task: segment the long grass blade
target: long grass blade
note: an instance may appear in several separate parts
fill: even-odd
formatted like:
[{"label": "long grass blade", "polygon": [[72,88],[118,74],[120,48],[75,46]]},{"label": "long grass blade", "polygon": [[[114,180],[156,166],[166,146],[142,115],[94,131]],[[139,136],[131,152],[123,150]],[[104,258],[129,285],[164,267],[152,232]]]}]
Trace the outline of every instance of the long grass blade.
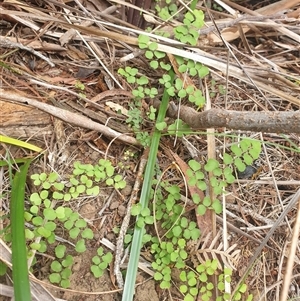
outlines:
[{"label": "long grass blade", "polygon": [[12,185],[11,201],[10,205],[10,209],[12,241],[12,262],[13,268],[12,272],[14,285],[14,295],[16,301],[31,301],[30,284],[28,275],[27,256],[25,236],[24,219],[24,202],[25,190],[26,178],[28,170],[31,160],[28,160],[25,164],[21,166],[19,171],[15,174]]},{"label": "long grass blade", "polygon": [[[141,228],[135,227],[131,248],[130,256],[128,266],[125,282],[122,299],[122,301],[129,301],[133,300],[134,291],[139,260],[140,252],[142,244],[142,240],[144,232],[144,227]],[[155,130],[152,137],[151,143],[147,165],[145,171],[144,180],[141,192],[140,202],[142,209],[147,208],[150,197],[151,187],[154,173],[155,161],[156,163],[158,149],[161,136],[161,132],[156,129]],[[168,106],[169,100],[169,96],[165,88],[157,119],[157,123],[163,122],[165,117]],[[174,77],[174,73],[170,72],[172,82]]]}]

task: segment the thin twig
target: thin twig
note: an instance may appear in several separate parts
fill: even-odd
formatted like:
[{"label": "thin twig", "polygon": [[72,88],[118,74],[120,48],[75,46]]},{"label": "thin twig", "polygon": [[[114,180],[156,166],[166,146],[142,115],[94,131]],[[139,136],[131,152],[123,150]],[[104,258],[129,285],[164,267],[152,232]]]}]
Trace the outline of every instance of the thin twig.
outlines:
[{"label": "thin twig", "polygon": [[2,99],[12,102],[16,102],[22,104],[26,106],[29,105],[35,107],[56,117],[66,122],[82,127],[90,129],[95,130],[102,133],[106,136],[112,138],[116,138],[121,141],[127,143],[125,144],[139,145],[139,142],[134,138],[124,134],[118,133],[120,132],[115,131],[108,127],[101,124],[97,123],[92,120],[88,118],[64,109],[57,108],[53,106],[37,101],[27,97],[22,96],[16,93],[2,89],[0,89],[0,94]]},{"label": "thin twig", "polygon": [[137,174],[135,183],[132,192],[130,199],[128,203],[126,213],[121,226],[119,236],[117,240],[116,247],[114,266],[114,273],[116,277],[117,283],[119,288],[123,288],[124,284],[123,278],[121,273],[120,268],[123,252],[123,246],[124,238],[126,234],[128,228],[131,215],[131,211],[132,205],[136,202],[142,181],[141,182],[142,177],[147,161],[148,156],[148,152],[149,151],[145,150],[140,162],[139,167]]},{"label": "thin twig", "polygon": [[1,46],[5,48],[17,48],[28,51],[44,60],[52,67],[55,67],[55,64],[52,62],[45,56],[32,48],[27,46],[24,46],[23,44],[11,41],[8,39],[1,37],[0,40],[0,46]]},{"label": "thin twig", "polygon": [[[280,13],[276,14],[268,16],[263,15],[261,16],[257,16],[243,15],[235,19],[233,19],[230,21],[219,24],[220,23],[216,21],[217,27],[220,31],[226,28],[231,27],[243,21],[251,23],[251,21],[257,21],[257,22],[266,20],[267,19],[273,19],[283,16],[281,15],[283,14]],[[200,35],[204,35],[209,33],[215,31],[216,29],[215,25],[212,25],[208,27],[199,31]]]},{"label": "thin twig", "polygon": [[296,253],[296,249],[299,241],[298,236],[299,238],[300,226],[300,199],[299,197],[298,204],[298,208],[296,220],[294,227],[293,235],[288,258],[285,275],[283,281],[283,283],[280,300],[287,300],[290,283],[293,269],[294,261]]},{"label": "thin twig", "polygon": [[233,294],[234,295],[237,290],[238,290],[250,271],[253,267],[253,266],[260,255],[261,252],[277,228],[282,222],[286,216],[292,209],[299,200],[300,196],[300,190],[299,188],[297,192],[296,192],[291,200],[287,206],[281,214],[273,226],[269,231],[266,236],[263,240],[260,245],[256,250],[249,263],[243,274],[240,278],[240,280],[237,284],[235,288],[235,290]]}]

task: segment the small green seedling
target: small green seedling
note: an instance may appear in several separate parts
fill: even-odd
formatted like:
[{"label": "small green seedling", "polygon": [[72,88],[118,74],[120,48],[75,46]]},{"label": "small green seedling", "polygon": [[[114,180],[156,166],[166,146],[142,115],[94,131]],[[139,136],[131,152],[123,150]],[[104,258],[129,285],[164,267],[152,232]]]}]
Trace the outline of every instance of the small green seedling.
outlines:
[{"label": "small green seedling", "polygon": [[[189,271],[183,270],[180,274],[180,280],[182,281],[182,285],[180,285],[180,290],[183,295],[184,293],[184,301],[193,301],[197,295],[204,301],[213,301],[213,290],[218,289],[218,297],[214,300],[218,301],[233,300],[241,300],[241,296],[246,292],[247,286],[246,284],[241,285],[242,289],[236,299],[235,295],[232,300],[230,294],[225,291],[226,283],[229,284],[231,283],[232,270],[228,268],[224,268],[221,272],[218,267],[219,263],[217,259],[208,259],[203,263],[197,266],[196,271],[191,270]],[[214,274],[218,280],[216,289],[210,279]],[[247,299],[247,301],[251,301],[253,297],[251,294]]]},{"label": "small green seedling", "polygon": [[112,261],[113,257],[112,253],[110,252],[104,253],[104,250],[101,246],[97,251],[97,255],[92,258],[93,265],[91,266],[91,270],[94,276],[94,277],[98,278],[102,276],[104,272],[108,267]]},{"label": "small green seedling", "polygon": [[[209,178],[209,183],[213,190],[216,197],[222,195],[228,185],[233,183],[235,179],[234,172],[234,167],[238,169],[238,171],[244,171],[247,165],[251,165],[259,156],[261,152],[261,143],[257,140],[245,138],[241,140],[239,144],[233,144],[230,149],[233,154],[223,153],[223,162],[222,166],[216,159],[209,159],[202,169],[201,163],[191,159],[188,163],[190,169],[187,170],[188,179],[188,183],[190,186],[194,186],[203,191],[206,191],[207,187],[207,179]],[[203,200],[200,200],[199,194],[193,194],[192,197],[193,202],[198,206],[197,209],[198,214],[204,215],[207,209],[212,209],[218,214],[222,212],[222,205],[218,199],[211,200],[209,196],[205,196]],[[210,178],[207,173],[211,173]]]},{"label": "small green seedling", "polygon": [[[29,245],[29,255],[34,253],[34,251],[42,252],[46,252],[49,245],[56,242],[55,236],[57,227],[64,230],[67,235],[67,239],[75,243],[73,252],[82,253],[86,251],[86,240],[90,240],[94,238],[94,233],[88,226],[87,221],[80,217],[80,215],[67,206],[70,201],[81,196],[97,196],[100,192],[100,184],[113,187],[116,189],[122,189],[127,185],[122,176],[116,173],[114,168],[109,160],[100,159],[97,165],[85,164],[79,162],[75,162],[72,174],[68,178],[63,179],[56,173],[45,174],[47,173],[33,174],[31,177],[37,191],[31,194],[30,199],[30,205],[28,209],[25,213],[25,220],[33,226],[25,230],[25,235]],[[55,255],[56,259],[51,264],[51,273],[49,276],[50,281],[66,288],[70,285],[69,278],[71,274],[71,267],[73,262],[73,258],[70,254],[66,255],[66,247],[61,244],[55,247]],[[112,254],[104,256],[104,261],[108,263],[108,258]],[[104,267],[103,263],[100,267]]]},{"label": "small green seedling", "polygon": [[131,209],[131,215],[134,216],[139,216],[138,220],[137,221],[136,226],[141,228],[146,224],[153,224],[154,220],[152,215],[150,215],[150,209],[148,208],[141,208],[141,204],[139,203],[134,205],[133,205]]},{"label": "small green seedling", "polygon": [[55,254],[57,258],[62,259],[60,260],[61,261],[55,260],[51,263],[51,269],[52,273],[49,275],[49,279],[51,283],[55,283],[60,284],[61,287],[66,288],[70,286],[70,281],[69,279],[72,273],[71,268],[71,267],[73,263],[73,258],[71,255],[67,255],[64,259],[66,248],[64,245],[58,245],[55,249]]}]

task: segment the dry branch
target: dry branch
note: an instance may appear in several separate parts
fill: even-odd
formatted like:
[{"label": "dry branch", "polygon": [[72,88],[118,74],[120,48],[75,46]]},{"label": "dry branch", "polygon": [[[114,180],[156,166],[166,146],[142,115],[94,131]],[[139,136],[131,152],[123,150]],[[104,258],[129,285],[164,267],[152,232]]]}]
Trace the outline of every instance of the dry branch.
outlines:
[{"label": "dry branch", "polygon": [[300,111],[291,111],[285,112],[281,111],[263,112],[262,111],[256,112],[245,112],[233,111],[218,109],[212,109],[202,112],[198,112],[192,108],[184,106],[180,106],[180,111],[174,103],[171,103],[168,109],[167,114],[169,117],[181,119],[194,129],[204,129],[225,127],[229,129],[258,132],[279,133],[295,133],[300,134]]},{"label": "dry branch", "polygon": [[134,138],[124,134],[115,131],[108,127],[98,123],[88,118],[64,109],[61,109],[54,106],[43,103],[10,91],[0,89],[0,99],[6,100],[11,102],[15,102],[24,105],[29,105],[35,107],[56,117],[64,121],[81,127],[86,128],[97,131],[102,133],[106,136],[115,139],[117,139],[127,144],[138,145],[138,141]]}]

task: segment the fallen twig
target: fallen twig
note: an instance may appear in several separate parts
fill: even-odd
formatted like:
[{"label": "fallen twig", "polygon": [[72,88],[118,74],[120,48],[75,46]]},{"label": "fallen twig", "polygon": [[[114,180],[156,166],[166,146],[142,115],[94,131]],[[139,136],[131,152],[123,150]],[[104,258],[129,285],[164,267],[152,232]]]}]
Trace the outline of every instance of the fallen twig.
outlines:
[{"label": "fallen twig", "polygon": [[25,105],[29,105],[35,107],[56,117],[66,122],[82,127],[97,131],[102,133],[106,136],[112,138],[116,138],[121,141],[127,144],[138,145],[140,144],[135,138],[115,131],[108,127],[98,123],[88,118],[75,113],[46,104],[21,95],[16,93],[2,89],[0,89],[0,97],[4,100],[12,102],[16,102]]},{"label": "fallen twig", "polygon": [[141,185],[141,179],[147,162],[148,156],[148,151],[144,151],[144,155],[142,156],[137,174],[135,184],[132,191],[130,199],[127,205],[126,215],[125,216],[122,223],[116,245],[116,249],[114,265],[114,273],[116,277],[118,287],[123,289],[124,283],[123,278],[120,269],[121,262],[122,260],[124,240],[129,225],[131,214],[131,208],[136,202]]},{"label": "fallen twig", "polygon": [[[166,114],[170,117],[175,118],[180,118],[194,129],[220,128],[224,127],[237,130],[258,132],[279,133],[295,133],[300,134],[300,111],[290,111],[286,112],[280,111],[271,111],[265,112],[261,111],[257,112],[251,112],[247,111],[245,112],[216,109],[212,109],[202,112],[198,112],[192,108],[185,106],[181,106],[180,109],[173,103],[171,103]],[[153,105],[157,106],[158,102]]]},{"label": "fallen twig", "polygon": [[8,39],[1,37],[0,42],[0,46],[6,48],[17,48],[28,51],[39,57],[43,60],[44,60],[52,67],[56,66],[55,65],[54,63],[50,61],[47,57],[33,49],[33,48],[26,46],[20,43],[14,42]]}]

